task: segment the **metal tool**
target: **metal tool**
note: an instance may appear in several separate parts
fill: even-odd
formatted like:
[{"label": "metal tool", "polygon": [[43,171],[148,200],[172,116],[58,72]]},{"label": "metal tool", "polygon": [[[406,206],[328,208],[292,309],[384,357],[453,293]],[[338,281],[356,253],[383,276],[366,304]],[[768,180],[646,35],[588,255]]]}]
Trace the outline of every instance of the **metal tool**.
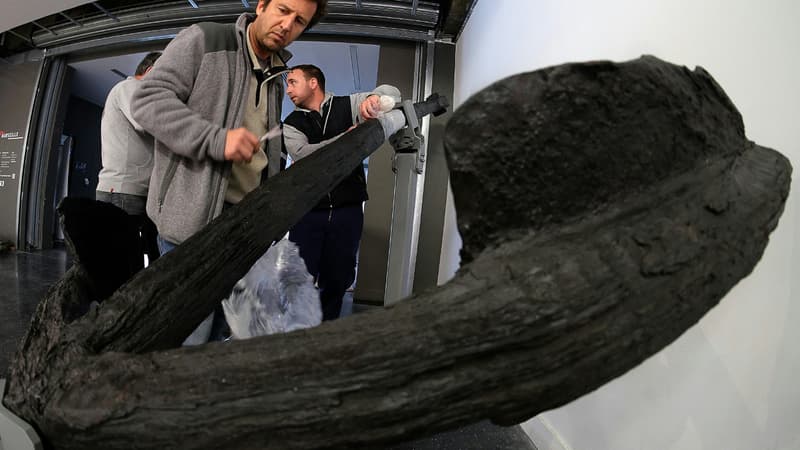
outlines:
[{"label": "metal tool", "polygon": [[264,135],[260,137],[259,142],[260,143],[262,143],[269,140],[279,136],[282,134],[282,130],[280,126],[281,125],[275,125],[274,127],[267,131]]}]

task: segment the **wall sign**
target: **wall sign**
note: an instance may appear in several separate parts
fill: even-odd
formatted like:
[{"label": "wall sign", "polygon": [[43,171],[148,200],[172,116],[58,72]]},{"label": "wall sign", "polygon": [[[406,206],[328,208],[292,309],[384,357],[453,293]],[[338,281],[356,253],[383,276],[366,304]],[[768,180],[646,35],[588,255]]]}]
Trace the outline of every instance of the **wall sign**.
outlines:
[{"label": "wall sign", "polygon": [[[24,138],[19,131],[8,131],[0,130],[0,189],[8,188],[13,184],[9,181],[16,181],[17,175],[19,156],[17,145],[7,145],[12,142],[21,140]],[[16,188],[16,183],[14,185]]]}]

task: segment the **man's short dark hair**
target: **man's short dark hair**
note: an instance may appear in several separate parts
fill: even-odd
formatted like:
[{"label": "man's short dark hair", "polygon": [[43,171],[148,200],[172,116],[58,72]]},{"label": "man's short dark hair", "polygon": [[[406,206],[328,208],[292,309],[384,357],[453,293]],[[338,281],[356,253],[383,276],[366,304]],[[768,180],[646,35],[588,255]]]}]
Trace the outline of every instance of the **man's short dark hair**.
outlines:
[{"label": "man's short dark hair", "polygon": [[135,74],[136,76],[140,76],[145,74],[148,69],[152,67],[157,59],[161,56],[162,52],[151,52],[146,55],[139,64],[136,69]]},{"label": "man's short dark hair", "polygon": [[[317,8],[315,13],[309,22],[304,31],[306,31],[310,29],[320,21],[327,13],[327,8],[328,0],[310,0],[316,3]],[[263,6],[265,10],[271,0],[264,0]]]},{"label": "man's short dark hair", "polygon": [[292,67],[292,70],[298,70],[302,71],[306,80],[310,80],[312,78],[316,78],[321,89],[324,94],[325,90],[325,78],[324,74],[319,67],[311,64],[304,64]]}]

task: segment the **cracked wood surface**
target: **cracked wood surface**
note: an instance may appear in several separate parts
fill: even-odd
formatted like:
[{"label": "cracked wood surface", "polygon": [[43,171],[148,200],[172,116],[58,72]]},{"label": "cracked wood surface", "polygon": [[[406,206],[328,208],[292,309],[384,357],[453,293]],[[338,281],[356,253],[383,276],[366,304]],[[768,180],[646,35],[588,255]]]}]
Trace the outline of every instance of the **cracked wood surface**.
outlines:
[{"label": "cracked wood surface", "polygon": [[[505,141],[479,140],[488,125],[474,126],[474,118],[493,114],[492,101],[478,97],[465,103],[448,125],[448,147],[467,263],[453,281],[382,310],[372,311],[291,333],[189,348],[175,348],[248,268],[316,199],[363,158],[348,149],[379,146],[384,139],[378,125],[360,128],[282,174],[132,280],[98,308],[70,324],[64,320],[62,305],[82,301],[88,276],[80,266],[73,267],[40,306],[13,368],[7,406],[35,425],[51,446],[62,449],[117,448],[373,448],[428,435],[488,418],[499,424],[514,424],[579,397],[632,368],[674,340],[720,300],[757,263],[780,216],[789,188],[791,168],[783,155],[746,141],[738,112],[705,71],[691,72],[650,57],[630,63],[571,65],[519,76],[528,86],[530,113],[496,117],[509,127]],[[592,133],[592,144],[616,142],[601,133],[665,122],[669,124],[656,133],[638,132],[614,150],[611,163],[586,166],[597,153],[579,146]],[[603,94],[628,73],[643,77],[643,92],[611,101]],[[673,114],[668,100],[684,93],[696,105]],[[563,118],[571,116],[561,100],[573,103],[585,119],[565,124]],[[642,114],[626,114],[631,99],[649,104]],[[509,92],[507,79],[483,92],[490,96]],[[571,102],[575,99],[598,99],[594,116],[586,113],[587,101]],[[627,159],[642,173],[619,171],[618,163]],[[540,170],[516,171],[512,162],[530,169],[532,160]],[[603,125],[604,113],[612,113],[614,126]],[[722,120],[726,129],[707,126]]]}]

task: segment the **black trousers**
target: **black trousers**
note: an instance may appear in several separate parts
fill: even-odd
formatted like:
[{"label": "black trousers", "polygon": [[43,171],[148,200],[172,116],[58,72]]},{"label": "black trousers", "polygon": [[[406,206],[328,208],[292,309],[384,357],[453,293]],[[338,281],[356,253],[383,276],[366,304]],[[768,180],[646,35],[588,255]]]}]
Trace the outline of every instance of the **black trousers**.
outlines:
[{"label": "black trousers", "polygon": [[339,317],[345,292],[354,283],[359,243],[363,227],[363,210],[360,204],[326,210],[315,210],[308,213],[290,230],[289,239],[298,245],[300,255],[305,261],[308,271],[314,278],[319,288],[323,316],[323,320],[332,320]]},{"label": "black trousers", "polygon": [[131,247],[135,249],[133,253],[127,256],[129,263],[135,272],[143,268],[144,264],[143,256],[147,255],[149,264],[158,258],[160,254],[156,240],[158,234],[155,224],[150,220],[145,211],[146,197],[121,193],[113,193],[97,191],[96,196],[97,200],[110,203],[125,211],[128,215],[131,226],[139,230],[138,236],[134,237],[135,241]]}]

